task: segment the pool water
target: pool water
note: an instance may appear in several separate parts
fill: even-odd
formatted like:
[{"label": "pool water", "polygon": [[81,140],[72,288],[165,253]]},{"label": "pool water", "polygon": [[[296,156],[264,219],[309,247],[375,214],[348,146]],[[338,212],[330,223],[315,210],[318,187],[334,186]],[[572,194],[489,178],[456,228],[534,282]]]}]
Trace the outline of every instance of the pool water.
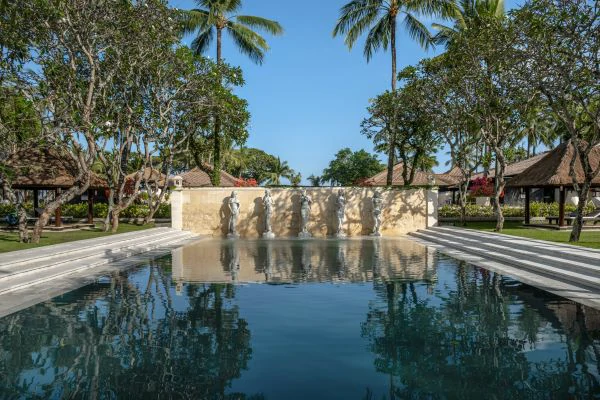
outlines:
[{"label": "pool water", "polygon": [[128,271],[104,277],[96,283],[0,319],[0,398],[195,399],[574,399],[600,398],[600,312],[451,258],[408,240],[348,240],[202,241]]}]

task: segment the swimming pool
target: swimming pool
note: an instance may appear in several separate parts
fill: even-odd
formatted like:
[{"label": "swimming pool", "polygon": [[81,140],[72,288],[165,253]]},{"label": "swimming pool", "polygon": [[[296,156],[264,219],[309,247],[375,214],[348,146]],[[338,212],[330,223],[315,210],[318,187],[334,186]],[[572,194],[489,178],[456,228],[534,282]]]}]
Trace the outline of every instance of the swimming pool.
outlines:
[{"label": "swimming pool", "polygon": [[587,398],[600,396],[600,314],[595,310],[451,258],[412,241],[401,239],[355,239],[347,240],[204,240],[135,268],[100,279],[96,283],[0,319],[0,398],[174,398],[215,399],[456,399],[532,399]]}]

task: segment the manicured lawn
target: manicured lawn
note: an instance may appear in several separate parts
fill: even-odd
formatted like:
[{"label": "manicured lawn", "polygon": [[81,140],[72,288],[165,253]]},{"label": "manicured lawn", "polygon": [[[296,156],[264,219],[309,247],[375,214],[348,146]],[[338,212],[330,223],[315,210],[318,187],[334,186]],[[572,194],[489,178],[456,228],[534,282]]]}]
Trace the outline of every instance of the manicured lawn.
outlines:
[{"label": "manicured lawn", "polygon": [[[502,233],[515,236],[569,244],[570,231],[559,231],[530,228],[526,228],[522,226],[521,222],[515,222],[511,221],[505,223],[505,227]],[[585,247],[600,249],[600,231],[582,231],[579,243],[570,243]],[[493,231],[496,223],[490,222],[472,222],[467,224],[466,228],[487,231]]]},{"label": "manicured lawn", "polygon": [[[23,244],[18,241],[18,233],[14,233],[0,232],[0,253],[18,250],[21,250],[50,245],[63,243],[111,235],[111,233],[106,233],[102,231],[97,227],[96,229],[85,230],[70,232],[44,232],[39,244]],[[148,229],[155,226],[152,224],[142,226],[127,224],[120,224],[118,233],[123,233]]]}]

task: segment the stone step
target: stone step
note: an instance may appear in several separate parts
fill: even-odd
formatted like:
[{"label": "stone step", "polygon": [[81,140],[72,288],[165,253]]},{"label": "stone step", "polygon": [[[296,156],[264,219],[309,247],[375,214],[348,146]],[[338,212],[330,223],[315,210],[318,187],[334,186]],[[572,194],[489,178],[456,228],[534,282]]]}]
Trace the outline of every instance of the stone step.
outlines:
[{"label": "stone step", "polygon": [[579,258],[570,258],[565,255],[559,256],[545,254],[545,251],[534,247],[527,248],[523,246],[518,248],[513,244],[495,240],[489,241],[481,238],[468,235],[458,234],[455,230],[454,232],[434,231],[433,233],[447,239],[456,241],[460,243],[478,248],[482,251],[500,252],[500,253],[539,263],[543,263],[554,267],[573,270],[574,271],[592,276],[600,277],[600,265],[595,263],[580,261]]},{"label": "stone step", "polygon": [[439,232],[431,231],[420,231],[411,233],[411,235],[426,241],[437,243],[471,253],[479,256],[522,268],[556,278],[561,278],[565,280],[586,286],[590,286],[596,288],[600,287],[600,277],[594,276],[576,271],[554,266],[544,260],[541,262],[532,261],[530,257],[524,257],[520,254],[511,255],[496,251],[488,250],[483,253],[481,243],[474,244],[470,243],[465,243],[461,241],[458,234],[450,238],[440,235]]},{"label": "stone step", "polygon": [[182,244],[197,237],[189,232],[176,232],[175,230],[173,234],[165,235],[160,239],[152,242],[140,243],[123,248],[107,256],[105,253],[99,253],[94,256],[88,256],[84,262],[80,259],[73,259],[47,266],[48,267],[38,269],[35,274],[17,274],[7,279],[0,280],[0,295],[11,292],[14,292],[27,287],[50,281],[54,279],[73,274],[79,273],[122,260],[133,256],[176,244]]},{"label": "stone step", "polygon": [[0,271],[14,266],[26,264],[33,261],[41,259],[48,259],[61,256],[68,253],[74,254],[79,251],[85,251],[91,247],[110,246],[116,243],[121,243],[129,241],[135,241],[166,233],[173,230],[167,228],[154,228],[140,231],[89,239],[61,244],[47,246],[25,250],[11,252],[1,255],[0,264]]},{"label": "stone step", "polygon": [[590,249],[559,243],[552,243],[545,241],[518,237],[496,233],[457,228],[445,227],[435,227],[429,229],[430,231],[447,233],[464,237],[476,238],[478,240],[484,240],[524,250],[531,250],[534,248],[541,253],[558,257],[565,258],[569,260],[595,264],[600,266],[600,251],[594,249]]},{"label": "stone step", "polygon": [[55,266],[66,262],[77,261],[84,263],[90,258],[96,257],[99,255],[110,256],[137,246],[145,244],[151,245],[162,240],[183,235],[187,235],[187,233],[178,231],[172,231],[168,232],[158,232],[157,234],[144,236],[136,239],[120,240],[99,246],[90,246],[86,248],[81,248],[72,252],[63,252],[47,258],[37,258],[33,259],[29,262],[23,262],[8,268],[4,268],[0,269],[0,282],[7,279],[11,279],[17,276],[34,274],[41,270]]}]

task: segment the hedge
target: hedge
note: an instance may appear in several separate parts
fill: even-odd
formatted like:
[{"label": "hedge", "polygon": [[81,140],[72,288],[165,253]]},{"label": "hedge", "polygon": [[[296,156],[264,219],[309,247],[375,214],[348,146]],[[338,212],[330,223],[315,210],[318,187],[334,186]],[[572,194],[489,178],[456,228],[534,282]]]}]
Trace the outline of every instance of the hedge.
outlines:
[{"label": "hedge", "polygon": [[[558,216],[559,212],[559,206],[557,202],[552,203],[532,202],[530,206],[531,217],[539,217]],[[470,204],[466,206],[466,217],[494,217],[493,206],[482,206]],[[457,205],[445,205],[439,208],[439,216],[448,218],[453,217],[460,217],[460,207]],[[505,217],[524,217],[524,207],[504,206],[502,208]],[[577,207],[569,204],[565,206],[565,213],[568,214],[576,211]],[[593,204],[589,203],[585,210],[585,213],[592,212],[595,208]]]},{"label": "hedge", "polygon": [[[76,219],[82,219],[87,217],[88,207],[88,203],[80,203],[76,204],[67,204],[62,207],[62,215],[72,217]],[[120,216],[123,218],[143,218],[149,213],[147,205],[140,205],[134,204],[121,212]],[[94,205],[94,217],[99,218],[105,218],[108,211],[108,205],[104,203],[98,203]],[[155,214],[155,218],[170,218],[171,214],[170,205],[164,203],[159,206],[159,208]],[[0,204],[0,218],[3,218],[7,215],[15,211],[15,207],[12,205],[6,205]],[[25,207],[31,215],[32,210],[26,206]]]}]

